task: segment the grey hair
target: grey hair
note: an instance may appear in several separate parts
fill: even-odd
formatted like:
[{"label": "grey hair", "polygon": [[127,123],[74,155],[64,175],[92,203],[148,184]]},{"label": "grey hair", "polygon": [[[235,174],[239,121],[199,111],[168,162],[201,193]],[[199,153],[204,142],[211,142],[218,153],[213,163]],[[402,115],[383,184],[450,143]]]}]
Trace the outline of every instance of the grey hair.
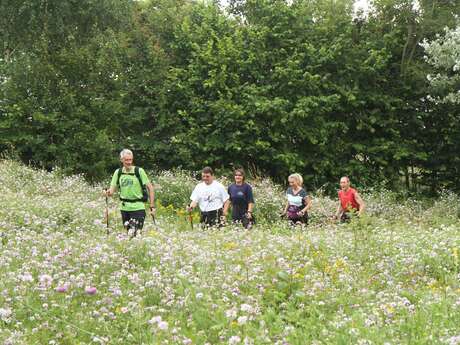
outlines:
[{"label": "grey hair", "polygon": [[349,184],[350,180],[348,176],[342,176],[340,180],[342,179],[346,179]]},{"label": "grey hair", "polygon": [[127,149],[123,149],[120,153],[120,159],[122,159],[127,155],[133,156],[133,152],[131,150]]},{"label": "grey hair", "polygon": [[296,180],[299,185],[302,186],[303,184],[303,179],[301,175],[297,173],[293,173],[295,174],[291,174],[288,178],[288,179],[292,179]]}]

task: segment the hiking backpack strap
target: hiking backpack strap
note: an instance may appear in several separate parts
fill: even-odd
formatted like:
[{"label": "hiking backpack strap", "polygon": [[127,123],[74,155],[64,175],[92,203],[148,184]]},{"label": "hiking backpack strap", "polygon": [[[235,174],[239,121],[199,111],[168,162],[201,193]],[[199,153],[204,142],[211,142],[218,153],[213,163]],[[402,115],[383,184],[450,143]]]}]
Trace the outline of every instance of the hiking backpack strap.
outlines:
[{"label": "hiking backpack strap", "polygon": [[118,168],[117,171],[117,184],[116,184],[119,191],[120,191],[120,180],[122,173],[122,168]]},{"label": "hiking backpack strap", "polygon": [[144,185],[140,176],[140,170],[138,166],[135,166],[134,172],[136,177],[137,177],[138,180],[141,187],[141,189],[142,189]]},{"label": "hiking backpack strap", "polygon": [[140,168],[137,166],[135,166],[135,174],[139,182],[141,188],[142,194],[142,202],[147,202],[149,199],[149,195],[146,186],[143,182],[140,175]]}]

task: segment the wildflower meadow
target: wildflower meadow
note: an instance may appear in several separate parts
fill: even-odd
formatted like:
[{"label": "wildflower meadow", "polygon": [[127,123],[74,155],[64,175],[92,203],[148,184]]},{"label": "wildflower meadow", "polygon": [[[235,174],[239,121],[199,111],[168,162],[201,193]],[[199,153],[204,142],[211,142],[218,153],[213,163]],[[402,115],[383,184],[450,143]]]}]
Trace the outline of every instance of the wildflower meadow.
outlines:
[{"label": "wildflower meadow", "polygon": [[436,200],[401,199],[386,190],[362,191],[368,207],[365,215],[345,225],[330,221],[338,201],[317,193],[313,195],[311,221],[306,229],[291,227],[278,217],[284,200],[282,188],[267,180],[254,181],[257,224],[250,231],[231,225],[218,229],[200,229],[195,214],[193,230],[184,210],[191,190],[196,181],[184,172],[165,172],[152,177],[157,193],[156,225],[150,217],[139,236],[130,240],[122,228],[116,198],[109,201],[109,228],[104,218],[105,202],[102,185],[91,186],[80,176],[65,177],[57,170],[50,173],[33,169],[9,160],[0,161],[0,234],[0,344],[246,344],[460,344],[460,199],[454,194],[445,192]]}]

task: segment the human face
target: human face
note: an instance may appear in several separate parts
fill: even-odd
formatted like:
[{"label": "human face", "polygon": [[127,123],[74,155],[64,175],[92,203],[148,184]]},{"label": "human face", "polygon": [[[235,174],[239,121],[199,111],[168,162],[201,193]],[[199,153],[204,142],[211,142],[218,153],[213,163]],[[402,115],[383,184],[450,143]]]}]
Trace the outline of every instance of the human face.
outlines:
[{"label": "human face", "polygon": [[291,188],[297,188],[298,186],[297,180],[293,178],[290,178],[288,179],[289,185]]},{"label": "human face", "polygon": [[133,156],[131,155],[124,155],[122,159],[121,160],[122,163],[124,168],[128,170],[132,167],[133,161]]},{"label": "human face", "polygon": [[236,185],[237,184],[242,184],[244,179],[243,174],[242,176],[241,172],[235,172],[234,177]]},{"label": "human face", "polygon": [[202,173],[202,181],[209,185],[210,184],[213,182],[213,177],[214,179],[213,175],[212,175],[208,173]]},{"label": "human face", "polygon": [[350,187],[350,183],[349,179],[348,179],[344,177],[343,176],[340,180],[340,188],[345,191]]}]

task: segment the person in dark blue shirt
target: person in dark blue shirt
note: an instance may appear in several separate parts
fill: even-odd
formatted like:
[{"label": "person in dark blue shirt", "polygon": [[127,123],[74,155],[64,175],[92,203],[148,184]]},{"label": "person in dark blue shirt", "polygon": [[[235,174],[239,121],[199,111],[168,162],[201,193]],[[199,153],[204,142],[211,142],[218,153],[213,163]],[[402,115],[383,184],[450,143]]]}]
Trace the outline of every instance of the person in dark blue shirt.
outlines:
[{"label": "person in dark blue shirt", "polygon": [[[232,219],[234,223],[242,223],[245,228],[247,229],[251,228],[255,220],[253,215],[254,201],[253,193],[252,188],[249,184],[245,182],[245,174],[243,169],[236,169],[234,172],[235,183],[231,184],[228,188],[228,194],[230,195],[230,199],[232,208]],[[229,204],[225,205],[228,209]]]}]

